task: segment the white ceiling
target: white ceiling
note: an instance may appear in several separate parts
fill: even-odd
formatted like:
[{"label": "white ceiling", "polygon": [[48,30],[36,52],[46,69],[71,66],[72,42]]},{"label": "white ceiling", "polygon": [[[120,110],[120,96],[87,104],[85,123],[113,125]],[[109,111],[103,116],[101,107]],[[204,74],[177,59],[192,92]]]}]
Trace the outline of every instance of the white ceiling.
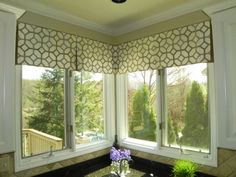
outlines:
[{"label": "white ceiling", "polygon": [[127,0],[127,2],[123,4],[115,4],[110,1],[112,0],[0,0],[0,1],[14,6],[43,15],[51,17],[85,27],[91,29],[104,33],[112,35],[117,35],[131,31],[137,29],[141,27],[147,26],[166,19],[172,17],[174,17],[185,14],[192,11],[202,9],[214,4],[228,0]]}]

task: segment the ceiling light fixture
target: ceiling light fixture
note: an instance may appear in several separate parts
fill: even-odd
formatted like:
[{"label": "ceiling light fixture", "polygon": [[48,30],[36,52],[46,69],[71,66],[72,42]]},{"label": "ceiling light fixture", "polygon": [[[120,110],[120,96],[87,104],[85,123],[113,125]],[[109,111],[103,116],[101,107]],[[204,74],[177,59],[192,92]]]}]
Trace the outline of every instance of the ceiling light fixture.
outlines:
[{"label": "ceiling light fixture", "polygon": [[123,3],[127,1],[125,0],[112,0],[112,2],[117,3]]}]

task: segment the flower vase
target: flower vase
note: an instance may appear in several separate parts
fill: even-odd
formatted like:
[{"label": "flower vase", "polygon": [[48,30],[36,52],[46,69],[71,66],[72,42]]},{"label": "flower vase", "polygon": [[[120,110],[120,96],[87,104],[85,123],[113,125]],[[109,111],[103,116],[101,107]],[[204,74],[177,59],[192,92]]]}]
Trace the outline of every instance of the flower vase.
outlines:
[{"label": "flower vase", "polygon": [[114,174],[119,174],[120,177],[124,177],[129,173],[130,173],[129,165],[128,161],[122,161],[118,160],[120,161],[112,161],[111,166],[111,173]]}]

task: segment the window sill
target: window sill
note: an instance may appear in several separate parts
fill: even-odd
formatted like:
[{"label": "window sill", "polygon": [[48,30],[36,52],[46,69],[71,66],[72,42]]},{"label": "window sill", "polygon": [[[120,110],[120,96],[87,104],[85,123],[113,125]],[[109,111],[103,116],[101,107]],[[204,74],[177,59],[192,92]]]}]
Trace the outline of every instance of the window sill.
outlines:
[{"label": "window sill", "polygon": [[124,140],[123,138],[121,145],[122,143],[122,146],[133,149],[149,153],[155,153],[157,149],[157,143],[155,142],[153,142],[142,140],[131,138],[125,138]]},{"label": "window sill", "polygon": [[159,147],[158,143],[146,141],[129,138],[124,138],[121,143],[123,147],[140,151],[157,155],[159,155],[163,156],[167,158],[182,159],[190,160],[196,163],[209,166],[216,167],[217,167],[217,149],[212,149],[212,153],[210,154],[203,153],[186,150],[185,149],[182,153],[179,149],[175,148],[165,147]]},{"label": "window sill", "polygon": [[107,148],[112,146],[112,144],[110,141],[106,140],[102,140],[102,141],[80,145],[77,145],[75,149],[68,149],[60,151],[54,152],[53,151],[53,155],[49,156],[49,153],[47,153],[40,155],[23,159],[21,157],[20,153],[16,153],[15,158],[15,172],[19,172],[20,171],[25,170],[36,167],[53,163],[75,157],[90,153]]},{"label": "window sill", "polygon": [[209,166],[216,167],[217,167],[217,149],[214,150],[213,149],[211,154],[196,152],[188,150],[186,150],[184,149],[181,153],[180,149],[168,147],[161,147],[157,150],[156,154],[159,155],[171,158],[179,159],[183,159],[190,160],[196,163]]}]

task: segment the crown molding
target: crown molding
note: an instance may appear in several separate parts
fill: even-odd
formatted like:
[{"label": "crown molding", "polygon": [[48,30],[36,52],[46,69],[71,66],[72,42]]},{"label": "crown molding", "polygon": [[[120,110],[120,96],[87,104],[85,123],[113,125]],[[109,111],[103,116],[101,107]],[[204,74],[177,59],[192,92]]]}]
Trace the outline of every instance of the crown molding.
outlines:
[{"label": "crown molding", "polygon": [[1,10],[15,14],[17,19],[21,17],[25,12],[25,10],[19,8],[13,7],[13,6],[2,3],[0,3],[0,10]]},{"label": "crown molding", "polygon": [[221,11],[235,7],[236,7],[236,0],[229,0],[225,1],[223,3],[219,3],[217,4],[204,9],[203,10],[208,16],[209,14],[209,16]]},{"label": "crown molding", "polygon": [[206,7],[200,2],[198,1],[193,2],[191,3],[185,4],[178,6],[166,11],[155,15],[141,20],[135,22],[124,26],[113,31],[112,35],[115,36],[117,36],[134,31],[151,25],[158,23],[175,18],[176,17],[187,14],[188,13],[193,12],[199,10],[201,10]]},{"label": "crown molding", "polygon": [[[3,0],[8,4],[15,4],[19,6],[23,9],[58,20],[80,26],[90,30],[95,31],[102,33],[106,35],[115,36],[119,36],[139,29],[158,23],[189,13],[195,11],[200,10],[204,10],[205,13],[210,14],[214,13],[223,9],[229,8],[236,5],[236,0],[228,0],[223,3],[218,3],[218,4],[207,7],[202,3],[205,1],[196,1],[178,6],[150,17],[119,27],[120,28],[114,27],[110,27],[105,25],[101,25],[79,17],[48,7],[39,3],[35,1],[21,1],[21,4],[15,0]],[[8,6],[15,10],[19,8],[16,8],[5,4],[3,5]],[[1,10],[1,5],[0,8]]]},{"label": "crown molding", "polygon": [[204,8],[204,6],[198,1],[193,2],[195,3],[190,3],[181,5],[164,12],[155,15],[135,22],[118,28],[116,27],[110,27],[103,25],[98,24],[70,14],[60,11],[54,9],[38,3],[34,1],[24,1],[23,5],[25,6],[26,10],[42,15],[66,22],[86,28],[95,31],[100,32],[107,35],[113,36],[117,36],[133,31],[149,26],[153,24],[157,23],[177,17],[194,11],[197,10]]}]

